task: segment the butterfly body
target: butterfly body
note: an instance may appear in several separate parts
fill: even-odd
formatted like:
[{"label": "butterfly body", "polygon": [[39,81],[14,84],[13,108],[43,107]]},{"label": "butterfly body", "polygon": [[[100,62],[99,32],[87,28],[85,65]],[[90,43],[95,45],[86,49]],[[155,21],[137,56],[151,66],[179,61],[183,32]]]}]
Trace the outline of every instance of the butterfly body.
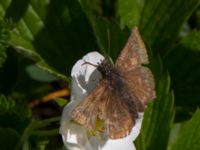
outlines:
[{"label": "butterfly body", "polygon": [[136,97],[133,97],[133,96],[128,89],[125,82],[124,81],[123,77],[123,73],[119,72],[121,71],[119,70],[109,63],[105,62],[107,61],[103,61],[98,65],[97,70],[99,70],[102,75],[103,79],[107,81],[109,90],[112,92],[110,93],[116,93],[116,94],[119,98],[121,102],[121,105],[126,105],[126,108],[127,106],[129,112],[132,116],[133,122],[138,116],[138,108],[135,102],[136,101]]},{"label": "butterfly body", "polygon": [[115,90],[118,86],[119,88],[122,87],[124,85],[120,75],[120,72],[115,68],[114,67],[114,66],[106,62],[107,61],[103,61],[98,65],[97,69],[101,74],[103,78],[104,79],[108,80],[111,86],[111,88],[116,87]]},{"label": "butterfly body", "polygon": [[130,134],[133,127],[138,116],[138,112],[143,112],[148,102],[156,97],[154,81],[153,76],[150,70],[141,64],[148,64],[148,57],[145,46],[141,38],[139,33],[138,28],[134,28],[127,42],[120,55],[117,59],[114,66],[110,64],[105,61],[100,62],[97,67],[97,70],[102,74],[102,79],[97,85],[72,112],[72,120],[84,126],[89,129],[95,130],[97,121],[99,119],[103,121],[103,127],[109,138],[116,139],[125,137]]}]

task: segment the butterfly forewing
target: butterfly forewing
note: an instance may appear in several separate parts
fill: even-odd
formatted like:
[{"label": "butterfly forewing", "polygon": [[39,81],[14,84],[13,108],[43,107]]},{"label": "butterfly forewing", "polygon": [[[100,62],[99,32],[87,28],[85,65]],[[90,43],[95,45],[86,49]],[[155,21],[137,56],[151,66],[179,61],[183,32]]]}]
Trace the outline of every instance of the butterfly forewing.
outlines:
[{"label": "butterfly forewing", "polygon": [[96,125],[96,121],[97,117],[102,118],[100,110],[103,106],[108,94],[107,95],[107,90],[106,90],[108,85],[106,81],[104,80],[102,80],[97,86],[97,87],[93,89],[91,93],[87,96],[85,98],[73,111],[72,114],[72,119],[76,122],[84,126],[89,129],[95,129]]},{"label": "butterfly forewing", "polygon": [[147,64],[149,63],[146,48],[143,42],[138,29],[136,26],[132,31],[132,32],[126,44],[121,53],[116,61],[115,65],[120,71],[124,72],[129,71],[129,70],[141,65],[142,64]]},{"label": "butterfly forewing", "polygon": [[146,48],[142,39],[139,32],[138,28],[137,27],[133,29],[128,41],[122,51],[120,55],[116,61],[115,65],[118,70],[121,74],[121,75],[124,79],[125,84],[127,85],[128,89],[131,93],[138,101],[136,101],[139,111],[144,111],[145,106],[149,100],[151,100],[155,98],[154,80],[153,76],[151,72],[147,67],[143,67],[142,64],[147,64],[149,63]]}]

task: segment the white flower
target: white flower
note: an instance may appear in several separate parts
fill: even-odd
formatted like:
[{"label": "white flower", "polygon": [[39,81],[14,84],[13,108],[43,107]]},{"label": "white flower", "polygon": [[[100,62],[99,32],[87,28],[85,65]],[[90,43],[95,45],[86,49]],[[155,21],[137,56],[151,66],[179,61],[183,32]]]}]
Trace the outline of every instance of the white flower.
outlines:
[{"label": "white flower", "polygon": [[139,114],[139,118],[136,121],[136,123],[131,132],[127,137],[114,140],[112,139],[106,139],[102,137],[104,135],[99,134],[95,136],[88,136],[87,131],[87,129],[80,125],[74,123],[70,121],[71,119],[71,115],[72,111],[77,104],[79,104],[84,98],[97,84],[101,78],[101,75],[94,66],[87,64],[82,65],[85,61],[93,64],[97,64],[97,62],[99,62],[105,58],[102,55],[97,52],[91,52],[86,55],[73,66],[71,74],[72,78],[71,99],[70,103],[64,108],[61,120],[60,132],[62,136],[63,140],[64,143],[67,148],[71,150],[135,150],[135,146],[134,146],[133,142],[139,134],[143,117],[143,113]]}]

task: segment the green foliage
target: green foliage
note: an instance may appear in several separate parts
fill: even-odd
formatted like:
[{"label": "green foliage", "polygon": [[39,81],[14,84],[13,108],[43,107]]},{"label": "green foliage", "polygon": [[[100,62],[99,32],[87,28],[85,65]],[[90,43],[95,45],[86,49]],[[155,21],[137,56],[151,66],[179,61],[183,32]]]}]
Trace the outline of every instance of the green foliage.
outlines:
[{"label": "green foliage", "polygon": [[199,140],[200,142],[200,131],[199,133],[200,128],[199,123],[200,125],[200,112],[198,109],[193,115],[192,119],[184,123],[183,123],[181,127],[178,135],[176,141],[175,140],[170,149],[171,150],[192,150],[196,150],[200,149]]},{"label": "green foliage", "polygon": [[28,114],[26,110],[23,110],[22,112],[23,107],[19,105],[16,105],[15,101],[14,100],[10,98],[6,98],[5,96],[1,95],[0,96],[0,142],[1,149],[5,150],[14,149],[18,142],[19,142],[20,136],[23,132],[24,128],[27,126],[28,122]]},{"label": "green foliage", "polygon": [[0,67],[1,69],[2,65],[4,62],[6,58],[6,52],[5,52],[8,46],[8,42],[10,37],[10,31],[12,27],[11,23],[12,24],[10,21],[6,20],[8,21],[5,21],[0,19]]},{"label": "green foliage", "polygon": [[[200,70],[199,66],[200,62],[199,56],[200,58],[200,32],[196,31],[192,31],[185,37],[180,41],[180,43],[175,46],[168,54],[165,58],[166,61],[166,65],[170,72],[172,80],[173,80],[173,89],[175,89],[176,93],[176,101],[177,105],[194,106],[194,107],[200,104],[199,97],[198,98],[200,87],[200,82],[199,78],[200,74]],[[177,68],[178,65],[178,70]]]},{"label": "green foliage", "polygon": [[9,150],[14,149],[17,144],[18,140],[19,140],[20,136],[16,131],[9,128],[0,128],[0,145],[2,150]]},{"label": "green foliage", "polygon": [[[146,150],[155,150],[166,149],[168,142],[171,127],[173,122],[174,114],[174,97],[171,91],[170,90],[170,79],[168,73],[162,70],[162,66],[159,61],[155,59],[156,61],[151,62],[153,63],[152,65],[156,66],[156,70],[154,70],[155,73],[157,86],[156,87],[157,97],[154,102],[149,105],[145,113],[143,123],[142,130],[140,135],[137,139],[136,141],[137,149]],[[158,146],[157,141],[159,141],[159,145]]]},{"label": "green foliage", "polygon": [[[149,0],[135,1],[135,4],[132,4],[132,0],[128,0],[131,1],[125,5],[123,1],[121,0],[118,5],[120,11],[119,13],[120,15],[122,19],[121,20],[122,24],[128,25],[131,29],[134,25],[140,26],[142,32],[145,40],[151,47],[154,51],[158,51],[162,54],[165,54],[165,52],[173,43],[176,38],[178,33],[179,33],[180,29],[185,21],[191,14],[198,5],[199,4],[199,0],[192,0],[188,1],[176,0],[177,1],[171,0],[164,1],[160,0]],[[134,18],[135,21],[133,23],[128,20],[133,20],[130,18]],[[128,11],[129,13],[120,13],[121,12],[123,12],[124,11]],[[129,14],[130,14],[129,19],[127,19]],[[133,17],[133,15],[136,16],[140,16],[138,17]],[[178,7],[178,12],[177,10]]]},{"label": "green foliage", "polygon": [[60,107],[64,107],[67,103],[68,101],[66,99],[62,98],[56,98],[56,102]]},{"label": "green foliage", "polygon": [[[135,142],[137,150],[175,150],[200,149],[200,145],[198,142],[200,138],[199,121],[200,114],[198,108],[200,105],[200,48],[200,13],[199,0],[184,1],[180,0],[175,1],[171,0],[164,1],[160,0],[118,0],[114,1],[110,0],[105,1],[97,0],[62,0],[58,1],[52,0],[0,0],[0,99],[0,146],[2,150],[17,149],[61,149],[62,145],[61,139],[55,142],[58,136],[58,126],[60,118],[54,116],[60,116],[62,107],[67,104],[68,95],[63,98],[58,98],[52,97],[56,102],[46,102],[44,96],[48,95],[55,91],[65,88],[70,88],[70,71],[74,63],[89,51],[99,50],[103,54],[110,59],[115,60],[123,47],[133,26],[138,26],[144,40],[147,44],[150,61],[150,67],[154,74],[156,82],[156,88],[157,98],[153,102],[149,104],[145,113],[141,133]],[[34,103],[38,105],[29,105]]]}]

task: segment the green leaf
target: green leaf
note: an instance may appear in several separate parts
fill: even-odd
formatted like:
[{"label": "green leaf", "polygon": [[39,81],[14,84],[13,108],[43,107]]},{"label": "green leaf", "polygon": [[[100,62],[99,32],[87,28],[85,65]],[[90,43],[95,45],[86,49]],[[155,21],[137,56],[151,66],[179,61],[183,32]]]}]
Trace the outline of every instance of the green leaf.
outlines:
[{"label": "green leaf", "polygon": [[170,80],[169,76],[167,72],[163,71],[161,65],[159,67],[160,62],[158,60],[154,59],[154,61],[151,61],[154,68],[153,67],[154,76],[156,80],[156,87],[157,97],[153,102],[149,104],[147,109],[145,112],[141,133],[140,134],[136,141],[137,150],[165,150],[167,147],[170,130],[173,122],[174,114],[173,108],[174,102],[173,94],[171,92],[169,86],[170,88]]},{"label": "green leaf", "polygon": [[10,32],[12,25],[11,25],[12,23],[11,22],[7,20],[8,21],[0,20],[0,68],[1,68],[4,62],[7,57],[6,54],[6,50],[8,47],[8,42],[10,38]]},{"label": "green leaf", "polygon": [[29,121],[28,117],[30,117],[30,113],[28,109],[29,108],[24,108],[23,104],[19,102],[16,104],[14,100],[10,98],[6,98],[5,96],[1,95],[0,96],[0,127],[6,128],[10,128],[15,129],[18,133],[22,133],[24,129],[28,123]]},{"label": "green leaf", "polygon": [[8,128],[0,128],[0,144],[1,150],[14,150],[16,145],[17,145],[18,142],[20,138],[20,136],[15,130]]},{"label": "green leaf", "polygon": [[0,112],[4,112],[12,110],[15,108],[15,102],[11,99],[7,99],[4,95],[0,95]]},{"label": "green leaf", "polygon": [[31,65],[26,68],[26,69],[28,73],[31,78],[37,80],[37,81],[48,82],[52,82],[57,80],[57,78],[51,74],[50,74],[46,71],[44,71],[44,70],[40,68],[35,65]]},{"label": "green leaf", "polygon": [[[127,41],[130,31],[127,27],[122,30],[117,22],[112,20],[108,20],[107,18],[100,16],[95,16],[97,15],[90,13],[93,11],[90,9],[88,9],[88,5],[87,2],[83,1],[80,1],[81,5],[82,6],[84,11],[87,15],[87,17],[88,17],[96,39],[99,49],[99,50],[102,54],[113,62],[113,60],[116,60],[119,54]],[[86,1],[90,1],[92,0],[88,0]]]},{"label": "green leaf", "polygon": [[[164,1],[162,0],[146,0],[142,1],[134,0],[128,0],[125,4],[123,0],[118,0],[118,13],[120,17],[122,24],[128,25],[130,29],[131,28],[135,25],[139,26],[139,28],[140,28],[145,39],[154,51],[158,51],[162,54],[165,54],[166,50],[170,47],[176,38],[183,24],[188,18],[194,10],[194,9],[198,7],[199,3],[199,0],[192,0],[188,1],[176,0],[177,1],[171,0]],[[127,12],[129,13],[124,13]]]},{"label": "green leaf", "polygon": [[[23,56],[32,60],[35,62],[36,62],[36,66],[39,68],[40,68],[48,73],[53,75],[59,79],[63,80],[67,82],[69,82],[69,79],[63,74],[54,69],[47,64],[43,58],[41,58],[41,57],[38,53],[31,49],[27,49],[22,46],[24,45],[21,43],[19,44],[20,46],[17,46],[18,44],[15,44],[16,41],[19,41],[15,39],[18,38],[13,36],[12,40],[13,40],[13,44],[12,44],[15,49],[15,50]],[[10,42],[12,43],[12,41]],[[22,44],[21,46],[20,44],[21,44]]]},{"label": "green leaf", "polygon": [[200,88],[200,67],[199,69],[200,61],[200,32],[194,31],[190,33],[186,37],[182,39],[180,43],[175,46],[168,54],[165,58],[166,67],[168,68],[172,79],[172,86],[175,92],[176,104],[178,106],[190,106],[195,107],[200,104],[199,98],[200,96],[200,92],[199,94]]},{"label": "green leaf", "polygon": [[88,15],[90,16],[95,14],[98,15],[96,14],[100,15],[102,12],[102,1],[100,0],[81,0],[79,1],[81,5],[83,8],[83,10],[87,12],[87,16]]},{"label": "green leaf", "polygon": [[192,13],[198,6],[200,1],[198,0],[192,0],[188,1],[176,0],[177,1],[170,0],[166,1],[158,0],[153,0],[145,3],[143,10],[142,20],[141,20],[140,24],[142,27],[144,38],[149,40],[148,41],[154,50],[160,51],[161,54],[164,54],[167,49],[173,43],[177,36],[183,24],[189,17]]},{"label": "green leaf", "polygon": [[132,28],[134,27],[132,26],[138,26],[140,22],[142,15],[142,10],[144,6],[143,7],[144,3],[144,0],[128,0],[124,1],[122,0],[118,0],[117,3],[117,10],[118,16],[119,16],[121,20],[120,19],[121,25],[122,27],[126,25],[131,29]]},{"label": "green leaf", "polygon": [[[40,121],[34,120],[30,121],[30,122],[26,127],[23,132],[19,142],[17,144],[16,148],[17,150],[21,148],[19,147],[23,147],[23,149],[27,149],[29,146],[30,148],[31,142],[29,142],[31,137],[33,138],[33,137],[37,138],[41,136],[45,136],[58,134],[58,129],[56,128],[57,129],[43,130],[39,130],[39,128],[43,128],[47,127],[46,128],[51,125],[52,122],[56,123],[60,121],[60,117],[53,117],[55,118],[51,118],[43,120],[38,120]],[[41,138],[40,141],[42,140]]]},{"label": "green leaf", "polygon": [[188,121],[182,125],[178,135],[176,139],[169,150],[199,150],[200,148],[199,142],[200,140],[200,125],[199,127],[200,121],[200,112],[198,109],[194,115],[193,115],[192,119]]},{"label": "green leaf", "polygon": [[61,107],[64,107],[68,102],[69,101],[63,98],[56,98],[56,100],[55,100],[57,104]]},{"label": "green leaf", "polygon": [[[70,71],[73,63],[79,59],[88,51],[96,49],[96,43],[93,36],[91,28],[86,17],[82,11],[81,8],[76,0],[46,1],[42,1],[40,2],[36,0],[27,1],[25,2],[20,0],[16,1],[12,1],[2,0],[0,4],[4,9],[6,18],[11,18],[16,22],[16,27],[12,34],[11,39],[11,43],[14,48],[22,55],[35,61],[39,67],[61,79],[65,81],[69,82],[69,80],[64,74]],[[20,10],[17,14],[16,10]]]},{"label": "green leaf", "polygon": [[123,30],[120,29],[119,25],[114,22],[109,21],[106,19],[101,17],[97,17],[90,20],[92,25],[97,42],[101,52],[107,57],[112,57],[114,61],[115,60],[119,54],[122,49],[124,45],[127,40],[129,31],[127,29]]},{"label": "green leaf", "polygon": [[12,113],[16,114],[15,113],[19,115],[20,117],[29,118],[31,115],[29,108],[26,108],[27,105],[23,104],[25,103],[19,100],[18,100],[16,104],[16,101],[9,97],[3,96],[5,95],[0,94],[0,113],[7,113],[12,114]]}]

